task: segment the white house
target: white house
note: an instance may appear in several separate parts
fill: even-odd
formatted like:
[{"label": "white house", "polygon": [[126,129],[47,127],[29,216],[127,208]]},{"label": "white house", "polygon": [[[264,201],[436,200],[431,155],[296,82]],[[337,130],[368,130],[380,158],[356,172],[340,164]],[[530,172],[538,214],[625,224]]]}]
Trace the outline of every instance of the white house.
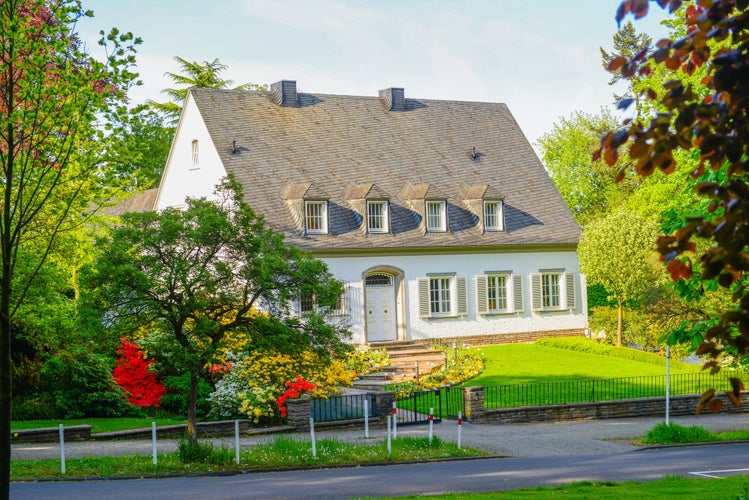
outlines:
[{"label": "white house", "polygon": [[[347,290],[336,313],[347,316],[356,343],[435,339],[488,343],[553,335],[581,335],[587,326],[585,282],[579,271],[576,249],[581,230],[505,104],[405,99],[403,88],[388,88],[375,97],[299,93],[295,81],[280,81],[267,93],[238,90],[194,89],[188,94],[155,202],[155,209],[184,205],[185,196],[210,197],[216,184],[230,173],[242,184],[246,201],[291,242],[325,261],[334,275],[345,283]],[[301,298],[299,309],[314,308],[313,299]]]}]

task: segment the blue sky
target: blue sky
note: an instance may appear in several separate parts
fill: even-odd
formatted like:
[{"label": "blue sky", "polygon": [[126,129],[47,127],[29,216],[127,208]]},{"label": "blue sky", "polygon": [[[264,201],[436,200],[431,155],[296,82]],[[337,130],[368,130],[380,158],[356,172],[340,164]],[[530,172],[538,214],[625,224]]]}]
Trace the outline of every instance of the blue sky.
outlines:
[{"label": "blue sky", "polygon": [[[596,112],[603,106],[610,105],[614,89],[607,84],[609,76],[600,66],[599,46],[610,50],[617,25],[613,17],[620,0],[289,0],[84,0],[84,7],[95,11],[94,19],[81,21],[77,29],[94,54],[99,30],[114,27],[131,32],[145,40],[138,50],[138,70],[145,85],[131,91],[132,101],[165,100],[159,91],[172,85],[162,74],[179,70],[173,56],[200,61],[218,59],[230,68],[222,75],[239,83],[252,82],[269,84],[282,79],[296,80],[300,92],[375,96],[383,87],[405,87],[405,97],[498,102],[505,102],[532,143],[551,129],[554,122],[576,110]],[[658,40],[665,32],[658,22],[664,16],[653,2],[650,16],[635,25]]]}]

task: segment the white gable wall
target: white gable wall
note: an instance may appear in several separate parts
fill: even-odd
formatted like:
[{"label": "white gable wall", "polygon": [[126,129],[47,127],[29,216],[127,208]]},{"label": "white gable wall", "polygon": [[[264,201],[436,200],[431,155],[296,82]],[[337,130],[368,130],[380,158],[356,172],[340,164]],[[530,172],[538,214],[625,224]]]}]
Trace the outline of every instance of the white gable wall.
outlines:
[{"label": "white gable wall", "polygon": [[[574,329],[583,330],[587,328],[587,302],[584,276],[580,274],[576,253],[572,251],[520,251],[511,253],[481,254],[476,253],[428,255],[329,257],[322,258],[336,278],[348,283],[349,318],[354,343],[366,343],[363,273],[369,269],[385,266],[402,270],[405,283],[406,318],[399,318],[399,322],[405,319],[407,339],[423,339],[481,335],[567,330]],[[434,273],[454,273],[467,278],[468,306],[467,316],[435,319],[420,317],[418,279]],[[521,275],[523,280],[523,311],[505,314],[486,315],[478,314],[475,281],[475,276],[483,276],[486,272],[501,270]],[[557,269],[576,274],[577,305],[573,311],[532,312],[530,275],[544,269]]]},{"label": "white gable wall", "polygon": [[[186,197],[198,198],[202,197],[211,198],[216,185],[227,175],[199,111],[192,98],[191,94],[188,94],[172,145],[160,186],[155,209],[159,210],[169,207],[184,207]],[[193,151],[192,144],[194,140],[198,140],[198,165],[193,165]]]}]

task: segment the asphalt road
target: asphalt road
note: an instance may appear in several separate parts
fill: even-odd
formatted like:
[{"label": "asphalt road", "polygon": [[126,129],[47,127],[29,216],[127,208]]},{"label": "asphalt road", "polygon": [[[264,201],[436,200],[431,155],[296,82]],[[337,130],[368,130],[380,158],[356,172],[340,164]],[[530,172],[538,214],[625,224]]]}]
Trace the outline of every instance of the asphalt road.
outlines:
[{"label": "asphalt road", "polygon": [[139,479],[106,481],[13,483],[10,490],[12,499],[220,499],[345,499],[366,496],[398,496],[402,495],[500,491],[540,485],[552,485],[580,481],[651,481],[670,474],[693,477],[697,480],[712,480],[732,474],[749,474],[749,443],[650,449],[611,454],[469,460],[420,464],[258,473],[230,476],[217,476],[159,479]]}]

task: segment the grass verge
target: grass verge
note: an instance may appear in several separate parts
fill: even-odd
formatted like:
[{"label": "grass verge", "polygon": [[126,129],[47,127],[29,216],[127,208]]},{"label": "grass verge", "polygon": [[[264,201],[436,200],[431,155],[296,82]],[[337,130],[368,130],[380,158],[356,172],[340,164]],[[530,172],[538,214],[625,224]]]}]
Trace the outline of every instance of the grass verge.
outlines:
[{"label": "grass verge", "polygon": [[49,478],[73,478],[136,477],[155,475],[237,472],[259,469],[281,469],[293,467],[318,466],[418,461],[462,457],[485,456],[486,452],[465,447],[458,449],[455,443],[442,441],[436,436],[430,444],[428,438],[400,437],[392,442],[392,453],[388,456],[386,443],[379,441],[365,444],[345,442],[333,439],[317,440],[316,445],[317,457],[313,457],[310,442],[287,437],[278,437],[266,443],[254,445],[250,449],[241,450],[239,466],[235,462],[235,451],[230,448],[201,443],[200,450],[185,450],[183,446],[178,452],[158,455],[158,465],[154,466],[150,456],[102,457],[89,457],[66,460],[66,476],[60,473],[60,459],[32,460],[12,460],[11,465],[11,480],[22,480]]},{"label": "grass verge", "polygon": [[714,433],[698,426],[691,426],[687,427],[672,423],[668,425],[664,422],[652,428],[648,433],[640,442],[641,444],[650,445],[685,444],[693,443],[727,441],[749,440],[749,431],[745,430],[740,430]]},{"label": "grass verge", "polygon": [[[542,487],[508,491],[478,494],[454,494],[430,496],[431,499],[456,500],[460,499],[479,500],[511,500],[518,499],[527,500],[557,498],[568,500],[613,500],[642,498],[655,499],[672,499],[677,498],[681,500],[702,499],[726,499],[749,500],[749,476],[741,476],[727,477],[719,481],[707,479],[697,479],[678,476],[670,476],[657,481],[641,483],[629,482],[621,483],[599,482],[579,482],[553,487]],[[423,498],[418,495],[408,497],[399,497],[401,500]]]},{"label": "grass verge", "polygon": [[151,427],[153,421],[156,421],[157,426],[175,425],[187,423],[185,419],[167,418],[85,418],[81,419],[59,420],[37,420],[15,421],[11,422],[11,427],[12,431],[56,427],[63,423],[65,426],[84,425],[92,425],[92,433],[107,432],[147,428]]}]

